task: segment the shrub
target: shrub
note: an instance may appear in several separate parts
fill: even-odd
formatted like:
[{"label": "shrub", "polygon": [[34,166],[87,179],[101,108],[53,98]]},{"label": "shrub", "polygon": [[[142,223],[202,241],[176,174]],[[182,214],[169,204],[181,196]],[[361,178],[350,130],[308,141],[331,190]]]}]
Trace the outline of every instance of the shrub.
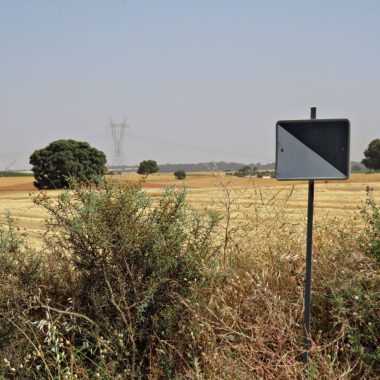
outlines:
[{"label": "shrub", "polygon": [[380,374],[380,352],[379,348],[380,324],[380,282],[376,272],[376,262],[366,257],[362,249],[362,232],[355,225],[333,228],[329,225],[319,231],[322,238],[327,241],[319,248],[318,263],[315,267],[314,297],[312,312],[314,317],[312,327],[314,332],[319,332],[321,341],[327,346],[325,352],[337,366],[343,367],[343,363],[350,363],[350,378],[374,378]]},{"label": "shrub", "polygon": [[362,240],[364,253],[369,257],[375,260],[377,268],[380,268],[380,210],[375,201],[373,194],[373,189],[368,186],[367,189],[367,199],[361,211],[361,214],[365,222],[366,222],[367,228]]},{"label": "shrub", "polygon": [[[380,283],[374,260],[363,255],[362,246],[363,227],[354,220],[316,220],[314,248],[311,343],[308,367],[304,366],[301,360],[303,350],[303,319],[305,250],[304,245],[306,234],[302,224],[295,224],[283,208],[292,196],[281,191],[263,192],[256,188],[252,191],[223,188],[223,195],[220,199],[226,211],[220,226],[224,239],[223,249],[225,277],[213,283],[212,296],[207,304],[193,309],[195,334],[203,352],[197,359],[189,377],[200,378],[199,371],[204,378],[245,379],[259,378],[272,379],[374,379],[379,377],[380,295]],[[242,204],[244,205],[244,218],[234,219]]]},{"label": "shrub", "polygon": [[178,170],[174,172],[174,175],[176,179],[178,179],[182,180],[186,178],[186,172],[183,170]]},{"label": "shrub", "polygon": [[25,364],[26,355],[31,353],[35,347],[30,344],[29,338],[26,332],[31,326],[28,322],[30,316],[29,311],[34,312],[30,308],[33,296],[39,293],[39,286],[46,282],[52,286],[56,285],[51,279],[48,267],[44,262],[44,258],[42,254],[35,251],[27,245],[26,237],[19,230],[12,217],[8,215],[7,225],[0,228],[0,351],[0,378],[24,378],[20,375],[15,376],[14,369],[18,369]]},{"label": "shrub", "polygon": [[[207,221],[194,212],[185,202],[185,193],[167,190],[155,204],[138,186],[132,185],[122,188],[107,184],[101,189],[92,188],[85,190],[78,187],[72,192],[64,191],[54,202],[44,192],[35,199],[36,204],[44,206],[50,213],[46,243],[50,262],[55,264],[54,280],[36,279],[39,291],[23,298],[22,311],[6,308],[10,324],[15,325],[26,334],[15,334],[19,345],[26,335],[30,344],[23,348],[23,358],[29,355],[34,360],[19,359],[18,365],[22,364],[26,372],[23,378],[58,378],[69,373],[88,378],[98,373],[101,378],[115,378],[120,374],[131,379],[159,377],[169,378],[178,366],[187,365],[186,352],[191,351],[190,329],[179,329],[189,317],[185,305],[196,301],[195,290],[207,280],[203,272],[203,267],[212,265],[214,249],[212,233],[217,219],[213,216]],[[7,342],[0,340],[3,352]]]}]

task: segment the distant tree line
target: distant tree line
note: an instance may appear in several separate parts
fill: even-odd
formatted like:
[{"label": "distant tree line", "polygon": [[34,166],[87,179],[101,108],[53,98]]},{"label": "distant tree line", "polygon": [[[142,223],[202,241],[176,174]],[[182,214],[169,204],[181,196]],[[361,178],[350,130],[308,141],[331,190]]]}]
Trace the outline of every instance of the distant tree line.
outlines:
[{"label": "distant tree line", "polygon": [[352,161],[351,164],[351,171],[354,172],[358,172],[365,171],[367,169],[365,165],[364,164],[360,162]]},{"label": "distant tree line", "polygon": [[[178,170],[182,170],[186,172],[206,172],[211,170],[230,171],[237,171],[246,165],[243,163],[218,161],[220,162],[189,163],[181,164],[160,164],[160,172],[174,172]],[[262,164],[258,163],[252,164],[249,165],[254,166],[260,170],[274,170],[275,163]]]},{"label": "distant tree line", "polygon": [[[34,185],[39,189],[67,188],[72,180],[83,184],[98,183],[106,171],[106,157],[104,153],[92,147],[88,143],[69,139],[54,141],[44,148],[34,151],[30,157],[30,162],[35,179]],[[177,179],[184,179],[187,172],[198,172],[214,170],[226,171],[230,175],[241,177],[253,177],[274,176],[275,163],[263,164],[259,163],[246,165],[234,162],[214,162],[191,164],[165,164],[158,167],[156,160],[143,160],[138,167],[138,173],[146,175],[158,172],[172,172]],[[351,171],[359,171],[367,169],[380,170],[380,139],[373,139],[364,152],[365,158],[360,162],[351,162]]]},{"label": "distant tree line", "polygon": [[258,178],[269,177],[274,177],[275,173],[274,170],[268,170],[258,169],[256,166],[252,165],[245,165],[238,170],[236,171],[228,171],[227,174],[228,175],[240,177],[254,177]]}]

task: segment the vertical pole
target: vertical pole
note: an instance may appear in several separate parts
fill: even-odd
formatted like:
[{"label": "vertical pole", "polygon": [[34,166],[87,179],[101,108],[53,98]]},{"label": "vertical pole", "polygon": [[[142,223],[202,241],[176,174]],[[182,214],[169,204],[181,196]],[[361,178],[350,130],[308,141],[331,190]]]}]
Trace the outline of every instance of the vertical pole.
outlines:
[{"label": "vertical pole", "polygon": [[[308,352],[310,348],[310,320],[311,298],[311,286],[312,264],[313,223],[314,193],[314,180],[310,179],[308,186],[308,202],[307,225],[307,238],[306,261],[305,291],[304,318],[304,345],[305,351],[303,357],[304,364],[308,362]],[[316,107],[311,107],[311,119],[316,119]]]}]

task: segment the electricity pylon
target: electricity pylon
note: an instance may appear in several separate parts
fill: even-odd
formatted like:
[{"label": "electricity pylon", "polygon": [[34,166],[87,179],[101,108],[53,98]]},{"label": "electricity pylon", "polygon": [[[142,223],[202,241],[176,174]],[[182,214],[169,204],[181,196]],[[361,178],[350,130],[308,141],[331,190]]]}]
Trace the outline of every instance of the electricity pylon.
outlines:
[{"label": "electricity pylon", "polygon": [[110,123],[109,126],[111,130],[114,145],[113,160],[113,166],[119,167],[125,164],[124,149],[126,131],[130,129],[129,125],[126,124],[126,119],[121,123],[118,124],[113,122],[111,118],[109,119]]}]

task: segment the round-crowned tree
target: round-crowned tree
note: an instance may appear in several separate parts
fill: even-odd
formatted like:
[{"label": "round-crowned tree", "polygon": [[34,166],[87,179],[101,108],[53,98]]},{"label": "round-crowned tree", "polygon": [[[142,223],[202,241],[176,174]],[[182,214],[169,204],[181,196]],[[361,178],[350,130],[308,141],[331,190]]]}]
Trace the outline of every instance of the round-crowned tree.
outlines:
[{"label": "round-crowned tree", "polygon": [[362,161],[362,162],[367,168],[372,169],[380,169],[380,139],[376,139],[372,141],[369,144],[368,148],[364,151],[364,155],[365,157]]},{"label": "round-crowned tree", "polygon": [[106,157],[104,153],[92,147],[86,142],[82,142],[69,139],[70,140],[59,140],[51,142],[47,147],[34,151],[30,157],[30,161],[35,179],[34,185],[39,189],[68,188],[70,180],[74,179],[80,183],[97,183],[105,171]]},{"label": "round-crowned tree", "polygon": [[178,179],[182,180],[186,178],[186,172],[183,170],[178,170],[174,172],[174,175],[176,179]]},{"label": "round-crowned tree", "polygon": [[144,174],[146,175],[158,172],[159,170],[159,168],[156,161],[152,160],[145,160],[139,163],[138,174]]}]

